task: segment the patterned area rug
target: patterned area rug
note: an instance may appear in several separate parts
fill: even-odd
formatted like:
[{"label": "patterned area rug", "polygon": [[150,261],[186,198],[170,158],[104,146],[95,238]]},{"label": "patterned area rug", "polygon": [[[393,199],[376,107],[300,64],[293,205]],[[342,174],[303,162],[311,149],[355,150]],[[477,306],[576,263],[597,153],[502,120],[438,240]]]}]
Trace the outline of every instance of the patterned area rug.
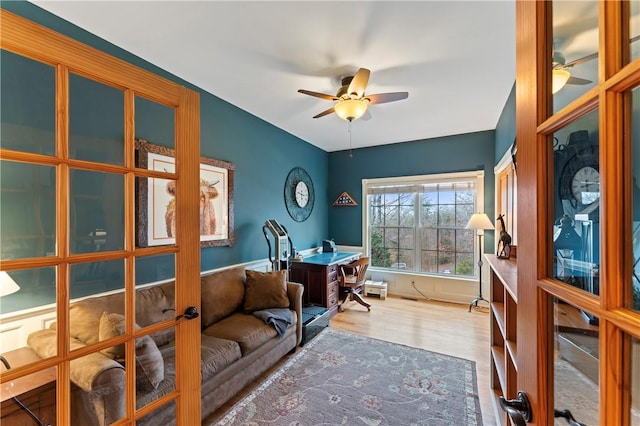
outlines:
[{"label": "patterned area rug", "polygon": [[362,425],[368,426],[389,425],[483,425],[477,389],[475,362],[326,328],[297,354],[256,389],[233,407],[219,420],[218,425]]}]

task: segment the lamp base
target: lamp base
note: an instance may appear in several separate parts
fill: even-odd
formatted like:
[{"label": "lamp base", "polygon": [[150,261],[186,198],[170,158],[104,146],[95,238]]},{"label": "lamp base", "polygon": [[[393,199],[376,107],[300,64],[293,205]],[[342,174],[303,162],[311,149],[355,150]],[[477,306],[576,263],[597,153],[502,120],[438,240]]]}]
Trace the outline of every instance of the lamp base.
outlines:
[{"label": "lamp base", "polygon": [[469,306],[469,311],[470,313],[473,305],[475,305],[477,308],[478,306],[478,302],[483,301],[484,301],[490,304],[491,303],[487,300],[480,294],[479,296],[472,300]]}]

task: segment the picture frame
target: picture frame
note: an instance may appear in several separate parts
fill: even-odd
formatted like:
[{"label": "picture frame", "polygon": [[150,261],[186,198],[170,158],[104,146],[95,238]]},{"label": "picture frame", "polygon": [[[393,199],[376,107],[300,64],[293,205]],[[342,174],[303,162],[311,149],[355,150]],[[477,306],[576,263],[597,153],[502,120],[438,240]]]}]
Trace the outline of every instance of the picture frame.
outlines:
[{"label": "picture frame", "polygon": [[[234,230],[234,177],[235,167],[233,163],[201,156],[200,161],[200,239],[201,247],[231,246],[235,243]],[[175,181],[158,178],[138,178],[136,186],[137,247],[145,247],[175,244],[175,197]],[[142,139],[136,139],[135,143],[137,167],[149,170],[175,172],[175,149],[154,144]]]}]

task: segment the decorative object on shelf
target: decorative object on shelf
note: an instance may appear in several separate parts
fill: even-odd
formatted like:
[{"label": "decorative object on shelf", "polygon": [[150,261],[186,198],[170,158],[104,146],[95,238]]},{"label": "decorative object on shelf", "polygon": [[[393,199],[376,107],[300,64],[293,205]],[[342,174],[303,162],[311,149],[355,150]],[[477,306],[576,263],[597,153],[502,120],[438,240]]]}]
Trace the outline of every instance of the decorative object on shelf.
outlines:
[{"label": "decorative object on shelf", "polygon": [[347,192],[343,192],[333,203],[333,206],[355,206],[359,205],[355,201]]},{"label": "decorative object on shelf", "polygon": [[[174,173],[175,169],[175,150],[167,147],[156,145],[141,139],[135,139],[137,167],[167,174],[167,178],[137,178],[137,246],[142,247],[175,244],[175,200],[176,182]],[[231,246],[235,243],[233,210],[234,200],[233,196],[235,167],[232,163],[200,156],[200,237],[201,247]]]},{"label": "decorative object on shelf", "polygon": [[502,214],[497,217],[497,221],[500,225],[500,231],[497,252],[497,257],[501,259],[510,259],[512,237],[508,234],[506,230],[506,226],[504,220],[504,214]]},{"label": "decorative object on shelf", "polygon": [[305,169],[298,167],[293,167],[287,176],[284,187],[284,199],[287,210],[290,216],[297,222],[303,222],[309,217],[314,207],[315,193],[312,179]]},{"label": "decorative object on shelf", "polygon": [[517,140],[514,140],[514,142],[512,146],[511,147],[511,154],[513,165],[514,170],[517,174]]},{"label": "decorative object on shelf", "polygon": [[472,215],[466,227],[468,229],[472,229],[476,230],[478,238],[478,257],[479,276],[479,296],[472,300],[469,306],[469,313],[473,305],[478,306],[478,302],[483,301],[490,302],[483,298],[482,289],[482,253],[483,253],[481,241],[482,235],[484,234],[484,230],[491,230],[495,228],[488,217],[485,213],[477,213]]}]

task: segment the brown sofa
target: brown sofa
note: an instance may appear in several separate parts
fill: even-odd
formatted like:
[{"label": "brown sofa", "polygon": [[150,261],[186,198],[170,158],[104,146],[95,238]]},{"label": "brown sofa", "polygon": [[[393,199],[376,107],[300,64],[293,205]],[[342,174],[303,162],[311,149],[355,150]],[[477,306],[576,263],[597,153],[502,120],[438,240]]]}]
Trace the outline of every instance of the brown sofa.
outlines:
[{"label": "brown sofa", "polygon": [[[201,368],[202,386],[201,412],[203,420],[257,377],[300,344],[302,333],[301,316],[303,285],[285,282],[283,273],[261,273],[240,268],[234,268],[203,276],[201,280],[202,303]],[[77,425],[108,425],[124,416],[126,400],[124,392],[125,374],[123,358],[124,349],[122,345],[105,349],[71,361],[72,399],[72,422]],[[136,340],[136,404],[139,408],[172,391],[175,384],[175,350],[174,329],[170,328]],[[83,300],[70,306],[70,324],[71,350],[100,342],[121,333],[124,328],[124,297],[122,292]],[[174,318],[174,282],[137,290],[136,295],[136,326],[144,327]],[[28,345],[43,358],[55,355],[56,333],[54,324],[51,329],[37,331],[29,336]],[[286,314],[285,304],[291,312],[291,322],[279,337],[273,325],[251,313],[269,307],[278,308]],[[136,423],[143,425],[174,424],[175,404],[169,403]]]}]

